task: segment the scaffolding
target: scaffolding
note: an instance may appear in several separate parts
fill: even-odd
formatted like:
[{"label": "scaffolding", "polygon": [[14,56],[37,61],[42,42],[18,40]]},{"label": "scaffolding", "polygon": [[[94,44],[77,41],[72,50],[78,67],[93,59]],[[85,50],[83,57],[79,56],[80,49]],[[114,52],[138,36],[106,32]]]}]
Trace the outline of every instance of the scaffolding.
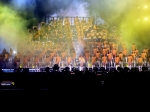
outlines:
[{"label": "scaffolding", "polygon": [[[45,16],[45,20],[47,25],[50,21],[55,20],[62,20],[60,21],[64,22],[65,18],[68,18],[70,22],[70,25],[73,25],[71,26],[75,25],[74,21],[76,17],[55,17],[49,16]],[[93,17],[78,17],[78,18],[80,21],[84,19],[85,20],[87,21],[88,20],[91,18],[93,19]]]}]

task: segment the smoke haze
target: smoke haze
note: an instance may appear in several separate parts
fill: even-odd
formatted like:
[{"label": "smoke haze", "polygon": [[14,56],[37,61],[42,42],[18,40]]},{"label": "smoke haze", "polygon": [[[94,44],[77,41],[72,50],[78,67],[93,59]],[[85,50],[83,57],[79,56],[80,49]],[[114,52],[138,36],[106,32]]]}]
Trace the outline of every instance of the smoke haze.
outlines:
[{"label": "smoke haze", "polygon": [[[26,36],[25,31],[26,33],[26,21],[19,16],[18,15],[18,14],[9,7],[9,8],[6,6],[2,6],[1,4],[0,11],[0,37],[1,41],[0,42],[0,49],[2,50],[3,48],[7,48],[8,51],[10,48],[17,49],[15,48],[18,42],[23,42],[23,38],[24,40]],[[22,44],[23,46],[23,43]]]},{"label": "smoke haze", "polygon": [[[149,5],[150,1],[148,0],[124,0],[126,1],[120,0],[2,0],[0,1],[14,7],[18,12],[20,11],[24,14],[24,12],[28,13],[24,15],[24,17],[28,22],[29,23],[25,23],[30,26],[34,25],[36,20],[40,23],[42,21],[45,15],[58,16],[74,16],[72,17],[78,16],[82,16],[82,17],[86,16],[91,16],[98,19],[96,21],[97,25],[102,24],[105,22],[109,23],[110,28],[111,30],[111,26],[115,26],[117,27],[117,31],[121,30],[125,30],[122,36],[122,39],[130,45],[134,42],[138,44],[139,46],[143,46],[143,44],[148,44],[150,39],[148,39],[149,35],[149,26],[148,24],[143,22],[139,23],[138,24],[137,20],[139,17],[143,18],[145,13],[146,16],[149,13],[138,12],[140,11],[136,8],[139,7],[143,7],[143,5]],[[8,25],[6,22],[5,25],[3,23],[3,30],[6,26],[7,30]],[[22,27],[22,24],[14,23],[19,25],[16,27]],[[34,19],[29,21],[29,18],[34,18]],[[11,15],[10,13],[8,14],[7,12],[9,18],[9,14]],[[0,18],[4,20],[6,19],[2,18]],[[14,31],[15,33],[16,35],[16,31]]]}]

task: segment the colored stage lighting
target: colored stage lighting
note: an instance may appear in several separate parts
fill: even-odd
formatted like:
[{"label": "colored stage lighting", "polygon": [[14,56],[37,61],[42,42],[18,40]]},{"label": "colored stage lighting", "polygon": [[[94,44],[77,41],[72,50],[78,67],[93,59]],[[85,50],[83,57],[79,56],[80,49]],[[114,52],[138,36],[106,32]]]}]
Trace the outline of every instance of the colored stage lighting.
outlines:
[{"label": "colored stage lighting", "polygon": [[145,5],[144,8],[147,9],[149,7]]},{"label": "colored stage lighting", "polygon": [[146,21],[148,21],[148,18],[146,17],[143,19]]}]

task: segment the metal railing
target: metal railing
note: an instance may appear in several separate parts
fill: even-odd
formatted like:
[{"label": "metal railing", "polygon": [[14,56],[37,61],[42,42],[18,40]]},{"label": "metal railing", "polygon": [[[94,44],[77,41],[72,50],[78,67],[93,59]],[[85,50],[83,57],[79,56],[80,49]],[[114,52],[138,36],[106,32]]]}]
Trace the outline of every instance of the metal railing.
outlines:
[{"label": "metal railing", "polygon": [[[49,21],[56,20],[60,20],[64,21],[64,20],[66,17],[56,17],[46,16],[46,22],[48,25]],[[74,25],[74,21],[76,17],[67,17],[69,19],[70,23],[70,25]],[[83,20],[83,18],[85,19],[84,20],[88,21],[90,18],[94,19],[92,18],[94,17],[79,17],[78,18],[80,21]]]}]

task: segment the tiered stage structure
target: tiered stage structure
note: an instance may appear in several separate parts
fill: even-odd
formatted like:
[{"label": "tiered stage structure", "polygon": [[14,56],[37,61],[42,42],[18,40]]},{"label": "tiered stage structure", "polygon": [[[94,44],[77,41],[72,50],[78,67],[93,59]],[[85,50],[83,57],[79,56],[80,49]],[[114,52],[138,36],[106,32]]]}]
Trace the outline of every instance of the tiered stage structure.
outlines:
[{"label": "tiered stage structure", "polygon": [[108,23],[98,24],[95,22],[94,18],[90,17],[51,17],[47,16],[45,22],[41,22],[39,25],[35,26],[31,29],[28,30],[27,34],[27,38],[22,42],[18,42],[17,52],[13,54],[13,49],[10,49],[10,51],[7,51],[4,49],[0,58],[0,65],[3,70],[9,69],[10,71],[19,68],[29,68],[30,71],[43,71],[43,68],[50,67],[48,68],[53,68],[54,65],[58,65],[61,69],[69,67],[71,71],[72,68],[77,68],[82,71],[86,68],[90,69],[96,67],[100,68],[102,67],[108,70],[115,69],[118,67],[130,67],[128,68],[136,67],[140,70],[143,67],[149,67],[149,49],[144,47],[142,52],[138,51],[136,44],[132,44],[130,49],[127,49],[126,43],[122,42],[121,38],[122,34],[115,26],[110,27]]}]

